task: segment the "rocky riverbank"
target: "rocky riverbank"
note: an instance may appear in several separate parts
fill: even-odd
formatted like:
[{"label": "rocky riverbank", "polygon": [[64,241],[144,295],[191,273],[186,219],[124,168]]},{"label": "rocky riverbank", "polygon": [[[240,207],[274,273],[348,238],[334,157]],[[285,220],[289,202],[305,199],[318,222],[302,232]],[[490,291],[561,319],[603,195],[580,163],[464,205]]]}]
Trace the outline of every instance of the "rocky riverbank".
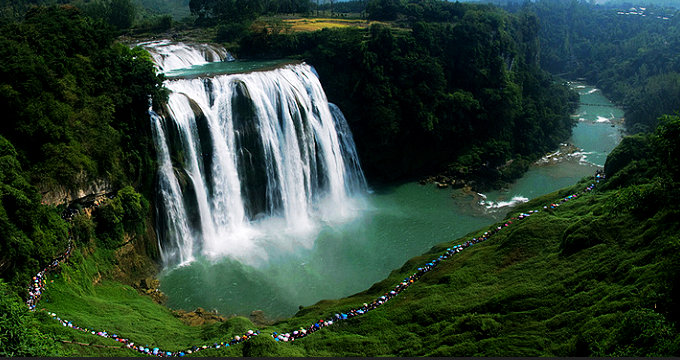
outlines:
[{"label": "rocky riverbank", "polygon": [[474,170],[455,169],[443,171],[435,175],[429,175],[423,178],[418,181],[420,185],[433,184],[439,188],[466,189],[467,191],[477,193],[500,189],[506,186],[516,179],[521,177],[528,169],[532,162],[524,159],[511,159],[502,165],[494,167],[487,164],[481,165]]}]

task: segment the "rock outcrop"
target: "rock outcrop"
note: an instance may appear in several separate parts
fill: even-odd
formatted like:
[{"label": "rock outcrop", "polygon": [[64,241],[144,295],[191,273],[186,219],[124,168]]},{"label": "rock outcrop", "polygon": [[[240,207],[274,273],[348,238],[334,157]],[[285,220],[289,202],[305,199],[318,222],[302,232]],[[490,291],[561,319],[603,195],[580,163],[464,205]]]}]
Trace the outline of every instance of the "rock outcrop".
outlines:
[{"label": "rock outcrop", "polygon": [[190,326],[199,326],[203,325],[207,323],[223,322],[227,321],[225,317],[221,316],[215,311],[207,311],[199,307],[195,310],[190,312],[180,309],[181,310],[173,310],[173,315],[178,318],[186,324]]},{"label": "rock outcrop", "polygon": [[114,191],[112,186],[107,180],[89,181],[87,187],[71,190],[62,185],[54,186],[44,186],[38,185],[38,188],[42,195],[42,200],[43,204],[50,205],[70,204],[74,203],[87,204],[93,202],[98,199],[104,198],[107,194]]},{"label": "rock outcrop", "polygon": [[132,285],[140,294],[146,295],[151,297],[156,303],[160,304],[164,304],[167,299],[167,295],[164,294],[160,289],[160,281],[151,277],[148,277],[136,282]]}]

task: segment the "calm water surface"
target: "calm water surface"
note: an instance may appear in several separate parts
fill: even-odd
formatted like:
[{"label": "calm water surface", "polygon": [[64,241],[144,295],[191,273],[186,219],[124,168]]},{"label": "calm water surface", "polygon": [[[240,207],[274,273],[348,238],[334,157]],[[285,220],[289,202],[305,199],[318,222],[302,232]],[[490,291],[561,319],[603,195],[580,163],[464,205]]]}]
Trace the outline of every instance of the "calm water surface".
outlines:
[{"label": "calm water surface", "polygon": [[207,77],[224,74],[232,74],[245,73],[253,71],[261,71],[277,67],[291,62],[287,60],[283,60],[277,59],[275,60],[241,60],[218,62],[213,62],[205,64],[192,66],[193,67],[173,70],[168,71],[164,73],[166,77],[170,78],[185,77]]}]

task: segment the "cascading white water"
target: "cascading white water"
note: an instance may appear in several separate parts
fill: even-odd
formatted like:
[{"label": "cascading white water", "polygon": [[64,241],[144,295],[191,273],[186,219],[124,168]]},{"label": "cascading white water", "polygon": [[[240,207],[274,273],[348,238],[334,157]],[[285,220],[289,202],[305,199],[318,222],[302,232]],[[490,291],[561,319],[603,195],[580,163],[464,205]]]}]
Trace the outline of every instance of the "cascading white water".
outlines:
[{"label": "cascading white water", "polygon": [[179,183],[174,175],[168,147],[165,141],[164,124],[164,119],[151,110],[150,112],[153,135],[155,140],[158,153],[159,170],[158,177],[160,197],[164,200],[162,204],[164,208],[156,214],[162,213],[167,220],[167,224],[163,238],[169,239],[175,243],[168,247],[172,252],[167,254],[163,251],[166,246],[161,246],[159,237],[159,247],[164,258],[176,258],[182,263],[188,262],[193,260],[193,249],[191,240],[191,235],[185,214],[185,208]]},{"label": "cascading white water", "polygon": [[189,45],[181,42],[173,42],[169,40],[163,40],[161,41],[153,41],[140,43],[135,45],[141,46],[149,52],[158,68],[162,72],[167,72],[196,65],[200,65],[212,62],[227,61],[231,61],[235,59],[221,46],[206,44],[193,44]]},{"label": "cascading white water", "polygon": [[179,79],[166,81],[165,86],[171,90],[164,119],[152,112],[153,129],[159,156],[159,211],[162,254],[168,264],[189,263],[197,253],[212,258],[227,256],[251,265],[267,259],[273,247],[278,251],[298,246],[311,247],[320,224],[343,221],[356,214],[353,210],[353,198],[367,189],[349,128],[339,109],[328,102],[318,79],[310,65],[301,64],[264,72],[219,76],[202,79]]}]

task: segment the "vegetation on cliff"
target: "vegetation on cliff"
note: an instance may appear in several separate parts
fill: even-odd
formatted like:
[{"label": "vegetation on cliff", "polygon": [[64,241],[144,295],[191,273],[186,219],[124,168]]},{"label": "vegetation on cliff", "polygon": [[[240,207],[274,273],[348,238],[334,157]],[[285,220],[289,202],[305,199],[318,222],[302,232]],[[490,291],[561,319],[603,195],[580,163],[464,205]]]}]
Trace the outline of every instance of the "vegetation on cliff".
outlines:
[{"label": "vegetation on cliff", "polygon": [[[299,56],[316,68],[329,98],[342,109],[349,121],[368,177],[389,179],[445,170],[457,177],[475,177],[490,184],[497,180],[507,181],[522,173],[528,163],[568,138],[574,123],[570,116],[578,96],[539,67],[538,19],[532,14],[511,15],[494,7],[456,3],[451,11],[456,13],[438,22],[426,22],[427,16],[417,17],[399,27],[375,24],[368,29],[352,28],[325,29],[314,32],[278,33],[275,28],[249,33],[240,39],[238,51],[242,56]],[[510,161],[515,164],[502,172],[496,169]]]},{"label": "vegetation on cliff", "polygon": [[[151,214],[148,199],[152,193],[154,168],[154,152],[149,129],[148,111],[150,96],[155,101],[162,101],[161,78],[157,77],[147,53],[140,49],[131,49],[114,42],[115,32],[107,23],[82,16],[80,10],[71,6],[31,7],[22,22],[6,22],[0,31],[0,55],[3,60],[0,70],[0,99],[5,121],[0,132],[0,160],[3,165],[0,170],[0,276],[16,292],[25,296],[25,289],[31,276],[67,248],[69,230],[74,234],[78,246],[115,249],[124,243],[124,234],[141,248],[140,256],[155,257],[156,240],[145,231]],[[70,226],[62,218],[71,214],[64,211],[67,204],[56,206],[44,204],[36,187],[48,188],[61,185],[71,189],[84,188],[90,181],[107,180],[118,191],[115,198],[98,207],[91,217],[80,214]]]},{"label": "vegetation on cliff", "polygon": [[[54,355],[54,341],[46,342],[35,326],[34,315],[27,312],[26,306],[14,300],[28,297],[26,288],[34,275],[67,249],[71,237],[81,253],[97,258],[102,264],[122,262],[107,274],[111,278],[127,278],[146,275],[157,268],[152,259],[158,257],[155,236],[149,233],[151,214],[148,200],[152,193],[155,164],[148,114],[149,100],[162,101],[161,78],[156,75],[148,53],[140,49],[131,49],[115,42],[116,31],[106,22],[83,16],[78,8],[70,6],[40,6],[27,9],[21,23],[4,16],[0,34],[0,103],[4,112],[0,140],[0,269],[3,314],[0,335],[3,355],[36,356]],[[70,224],[64,221],[87,204],[46,204],[39,189],[65,187],[73,190],[87,187],[90,182],[104,180],[113,186],[112,197],[89,212],[80,211]]]}]

